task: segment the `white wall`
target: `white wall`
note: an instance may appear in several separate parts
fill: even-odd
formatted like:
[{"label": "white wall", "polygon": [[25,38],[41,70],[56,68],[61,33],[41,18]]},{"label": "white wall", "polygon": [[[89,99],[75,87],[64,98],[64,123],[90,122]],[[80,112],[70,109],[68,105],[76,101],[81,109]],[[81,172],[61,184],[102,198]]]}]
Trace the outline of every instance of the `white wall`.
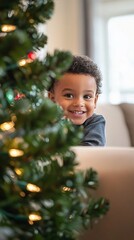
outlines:
[{"label": "white wall", "polygon": [[55,8],[54,13],[52,17],[48,22],[46,28],[48,39],[48,51],[53,53],[54,49],[67,50],[71,51],[74,54],[81,54],[83,51],[83,30],[82,26],[83,24],[82,9],[81,5],[82,1],[80,0],[55,0]]}]

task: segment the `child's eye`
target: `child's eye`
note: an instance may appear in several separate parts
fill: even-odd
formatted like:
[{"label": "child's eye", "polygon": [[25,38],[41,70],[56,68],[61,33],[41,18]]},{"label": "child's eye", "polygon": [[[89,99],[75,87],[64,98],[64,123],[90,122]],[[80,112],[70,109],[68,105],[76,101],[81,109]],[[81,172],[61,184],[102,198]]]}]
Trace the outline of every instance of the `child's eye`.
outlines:
[{"label": "child's eye", "polygon": [[93,97],[90,95],[84,95],[84,99],[89,100]]},{"label": "child's eye", "polygon": [[73,98],[73,94],[69,93],[65,93],[67,94],[64,94],[64,98],[65,97],[69,99],[72,99]]}]

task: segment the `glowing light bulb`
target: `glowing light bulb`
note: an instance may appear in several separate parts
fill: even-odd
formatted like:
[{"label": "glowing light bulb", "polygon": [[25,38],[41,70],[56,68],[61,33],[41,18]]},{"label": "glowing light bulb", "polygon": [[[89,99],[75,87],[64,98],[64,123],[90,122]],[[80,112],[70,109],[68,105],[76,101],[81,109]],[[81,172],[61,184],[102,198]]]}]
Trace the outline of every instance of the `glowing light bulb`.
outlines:
[{"label": "glowing light bulb", "polygon": [[33,60],[29,58],[27,59],[28,58],[24,58],[18,61],[18,65],[21,67],[24,66],[29,63],[33,62]]},{"label": "glowing light bulb", "polygon": [[24,155],[24,152],[22,150],[16,149],[10,149],[9,151],[9,155],[12,157],[19,157]]},{"label": "glowing light bulb", "polygon": [[0,128],[2,131],[6,131],[10,130],[14,127],[14,123],[12,122],[4,122],[6,123],[2,123],[0,126]]},{"label": "glowing light bulb", "polygon": [[23,66],[26,65],[26,59],[22,59],[18,62],[19,66]]},{"label": "glowing light bulb", "polygon": [[20,176],[22,175],[23,171],[22,169],[16,168],[15,169],[15,173]]},{"label": "glowing light bulb", "polygon": [[71,188],[67,187],[64,187],[62,188],[63,192],[66,192],[69,191],[67,192],[71,191]]},{"label": "glowing light bulb", "polygon": [[29,215],[29,220],[32,221],[39,221],[43,218],[41,216],[35,213],[33,213]]},{"label": "glowing light bulb", "polygon": [[1,31],[4,32],[10,32],[15,30],[16,28],[16,26],[14,25],[10,25],[6,24],[1,26]]},{"label": "glowing light bulb", "polygon": [[29,183],[28,183],[26,189],[31,192],[40,192],[42,190],[37,186],[33,184]]}]

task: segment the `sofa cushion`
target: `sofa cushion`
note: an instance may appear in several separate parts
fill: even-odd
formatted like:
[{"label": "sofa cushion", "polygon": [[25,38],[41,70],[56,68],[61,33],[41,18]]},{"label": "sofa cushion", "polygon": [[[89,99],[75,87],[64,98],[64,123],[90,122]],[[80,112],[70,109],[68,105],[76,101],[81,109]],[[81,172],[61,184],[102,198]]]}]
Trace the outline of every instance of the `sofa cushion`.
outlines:
[{"label": "sofa cushion", "polygon": [[96,111],[96,113],[101,114],[105,117],[106,121],[106,145],[109,146],[127,146],[125,147],[131,146],[131,143],[128,128],[126,122],[124,118],[124,115],[119,105],[113,105],[108,103],[104,103],[102,104],[98,104]]},{"label": "sofa cushion", "polygon": [[122,110],[123,111],[127,126],[128,126],[130,137],[131,141],[131,145],[134,146],[134,104],[128,103],[121,103],[120,106]]}]

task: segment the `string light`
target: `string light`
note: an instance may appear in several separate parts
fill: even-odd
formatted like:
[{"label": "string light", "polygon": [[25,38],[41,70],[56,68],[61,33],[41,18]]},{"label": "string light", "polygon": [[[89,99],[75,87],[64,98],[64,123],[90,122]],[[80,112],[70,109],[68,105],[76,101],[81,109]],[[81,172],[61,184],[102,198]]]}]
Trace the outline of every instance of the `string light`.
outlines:
[{"label": "string light", "polygon": [[66,192],[69,191],[67,192],[71,191],[71,188],[67,187],[63,187],[62,190],[64,192]]},{"label": "string light", "polygon": [[10,149],[9,151],[9,155],[12,157],[19,157],[24,155],[24,152],[22,150],[16,149]]},{"label": "string light", "polygon": [[14,25],[8,25],[6,24],[1,26],[1,31],[4,32],[11,32],[15,30],[16,30],[16,26]]},{"label": "string light", "polygon": [[29,58],[24,58],[18,61],[18,65],[21,67],[24,66],[29,63],[33,62],[33,60]]},{"label": "string light", "polygon": [[21,197],[25,197],[26,194],[24,192],[20,192],[20,195]]},{"label": "string light", "polygon": [[20,176],[22,175],[23,171],[23,170],[19,168],[15,168],[15,173]]},{"label": "string light", "polygon": [[0,129],[3,131],[7,131],[11,130],[14,126],[14,122],[4,122],[6,123],[2,123],[0,126]]},{"label": "string light", "polygon": [[40,192],[42,190],[37,186],[33,184],[29,183],[28,183],[26,189],[31,192]]},{"label": "string light", "polygon": [[30,223],[32,221],[39,221],[43,218],[39,215],[34,213],[32,213],[29,215],[29,219]]},{"label": "string light", "polygon": [[12,89],[8,89],[6,93],[6,97],[7,101],[11,104],[13,102],[14,98],[14,93]]}]

